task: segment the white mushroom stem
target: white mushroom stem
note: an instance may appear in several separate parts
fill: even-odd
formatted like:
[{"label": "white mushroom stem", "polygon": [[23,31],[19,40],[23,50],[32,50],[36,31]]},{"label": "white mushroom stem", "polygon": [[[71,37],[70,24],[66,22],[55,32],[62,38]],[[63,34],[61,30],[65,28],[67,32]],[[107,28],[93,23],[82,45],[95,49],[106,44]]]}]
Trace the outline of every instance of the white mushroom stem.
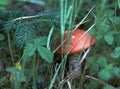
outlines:
[{"label": "white mushroom stem", "polygon": [[[77,76],[81,76],[80,75],[79,71],[80,73],[81,69],[82,68],[80,68],[82,64],[85,59],[91,48],[88,48],[87,50],[82,57],[78,65],[77,69],[76,69],[72,72],[70,74],[69,73],[65,79],[64,77],[64,81],[63,79],[59,84],[61,84],[67,82],[67,84],[69,80],[76,77]],[[79,75],[78,75],[78,74],[79,74]]]}]

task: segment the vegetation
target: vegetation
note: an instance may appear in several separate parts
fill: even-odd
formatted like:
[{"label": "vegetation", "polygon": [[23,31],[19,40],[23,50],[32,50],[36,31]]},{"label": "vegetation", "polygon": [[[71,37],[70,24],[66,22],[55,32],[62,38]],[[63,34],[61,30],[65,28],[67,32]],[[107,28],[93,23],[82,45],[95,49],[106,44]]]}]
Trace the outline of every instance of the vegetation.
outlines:
[{"label": "vegetation", "polygon": [[[11,0],[4,0],[0,2],[0,61],[0,88],[3,89],[119,89],[120,87],[120,39],[119,41],[120,35],[120,0],[60,0],[17,0],[19,1]],[[85,50],[77,54],[73,55],[69,55],[69,52],[63,55],[58,55],[56,52],[59,47],[56,47],[56,43],[58,35],[60,35],[62,39],[61,46],[64,41],[64,34],[67,29],[70,35],[73,30],[78,28],[86,30],[90,34],[95,38],[97,42],[95,46],[91,48],[89,55],[85,56],[85,61],[81,65],[81,72],[77,71],[77,76],[74,77],[67,73],[69,68],[68,63],[70,59],[72,60],[77,59],[78,63],[83,57],[83,55],[87,53]],[[72,70],[73,75],[76,73],[75,70]],[[68,45],[70,40],[68,39]]]}]

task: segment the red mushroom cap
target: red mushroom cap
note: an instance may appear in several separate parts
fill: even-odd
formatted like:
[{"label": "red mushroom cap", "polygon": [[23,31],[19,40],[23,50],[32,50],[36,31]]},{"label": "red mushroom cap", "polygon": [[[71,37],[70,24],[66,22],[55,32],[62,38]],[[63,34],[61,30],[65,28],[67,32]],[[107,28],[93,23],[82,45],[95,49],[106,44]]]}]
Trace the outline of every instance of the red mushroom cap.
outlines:
[{"label": "red mushroom cap", "polygon": [[[73,31],[70,38],[70,41],[68,49],[69,54],[73,54],[78,53],[84,49],[85,50],[92,46],[94,46],[96,44],[96,40],[92,37],[93,36],[87,33],[84,33],[87,31],[83,30],[77,29]],[[66,48],[67,44],[66,40],[69,39],[68,36],[68,31],[65,31],[64,41],[65,41],[63,45],[62,44],[62,48],[61,46],[57,51],[58,54],[61,54],[64,53],[62,54],[66,53],[67,47]],[[61,38],[62,37],[58,36],[57,44],[57,48],[61,43]],[[62,51],[63,49],[63,53]]]}]

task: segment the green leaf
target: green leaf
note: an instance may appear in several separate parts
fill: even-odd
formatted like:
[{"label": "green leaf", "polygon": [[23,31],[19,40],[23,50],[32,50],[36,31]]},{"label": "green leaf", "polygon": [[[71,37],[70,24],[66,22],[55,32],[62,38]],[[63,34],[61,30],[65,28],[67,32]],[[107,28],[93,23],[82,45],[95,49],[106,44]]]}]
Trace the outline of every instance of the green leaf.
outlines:
[{"label": "green leaf", "polygon": [[109,9],[107,10],[106,10],[104,14],[108,16],[113,16],[115,12],[113,11],[115,10]]},{"label": "green leaf", "polygon": [[120,78],[120,68],[114,67],[112,66],[114,66],[112,62],[110,65],[109,63],[108,67],[107,65],[105,69],[100,70],[99,74],[98,72],[98,77],[103,80],[106,81],[107,81],[113,78],[114,77]]},{"label": "green leaf", "polygon": [[94,33],[95,35],[95,29],[91,29],[88,33],[93,35]]},{"label": "green leaf", "polygon": [[2,86],[5,82],[6,84],[7,79],[7,78],[8,77],[4,76],[0,78],[0,86]]},{"label": "green leaf", "polygon": [[103,38],[103,36],[101,35],[99,35],[95,37],[97,38],[95,39],[99,40]]},{"label": "green leaf", "polygon": [[35,52],[36,49],[34,45],[32,44],[27,44],[24,50],[24,54],[30,56],[32,56]]},{"label": "green leaf", "polygon": [[100,84],[100,83],[94,80],[90,80],[90,82],[84,84],[84,89],[98,89],[98,88]]},{"label": "green leaf", "polygon": [[36,38],[34,41],[34,43],[36,47],[42,45],[47,45],[47,37],[38,37],[40,38]]},{"label": "green leaf", "polygon": [[120,79],[120,68],[117,67],[113,69],[113,72],[116,77]]},{"label": "green leaf", "polygon": [[112,45],[114,41],[113,35],[111,34],[106,34],[104,37],[105,41],[110,45]]},{"label": "green leaf", "polygon": [[94,80],[90,80],[90,84],[91,88],[95,89],[99,89],[98,88],[100,84],[100,83]]},{"label": "green leaf", "polygon": [[18,82],[22,82],[26,81],[26,76],[25,76],[23,71],[18,69],[14,67],[10,67],[5,70],[9,72],[12,74],[13,81]]},{"label": "green leaf", "polygon": [[104,86],[103,89],[116,89],[114,87],[110,86]]},{"label": "green leaf", "polygon": [[98,25],[100,25],[99,31],[100,33],[104,33],[107,32],[110,27],[109,25],[102,22]]},{"label": "green leaf", "polygon": [[85,82],[84,87],[86,89],[90,89],[90,84],[86,83]]},{"label": "green leaf", "polygon": [[93,63],[91,69],[92,73],[90,74],[95,74],[99,72],[99,68],[100,69],[98,64],[97,63]]},{"label": "green leaf", "polygon": [[103,69],[99,71],[98,76],[101,80],[107,81],[112,78],[112,74],[107,70],[105,69]]},{"label": "green leaf", "polygon": [[37,75],[37,82],[40,83],[46,79],[42,76],[40,75],[39,75]]},{"label": "green leaf", "polygon": [[1,41],[5,39],[4,35],[0,34],[0,39]]},{"label": "green leaf", "polygon": [[115,58],[119,58],[120,56],[120,47],[116,47],[114,51],[111,53],[111,57]]},{"label": "green leaf", "polygon": [[6,70],[6,71],[11,73],[15,71],[15,68],[13,67],[8,67]]},{"label": "green leaf", "polygon": [[116,25],[120,23],[120,17],[115,16],[111,16],[113,17],[110,17],[110,19],[112,22],[113,23]]},{"label": "green leaf", "polygon": [[53,61],[53,53],[49,50],[46,48],[41,46],[37,46],[37,51],[38,49],[39,54],[45,61],[49,62],[49,63]]},{"label": "green leaf", "polygon": [[25,76],[23,71],[18,70],[15,75],[17,77],[15,77],[18,82],[22,82],[26,81],[26,76]]},{"label": "green leaf", "polygon": [[107,58],[103,56],[102,55],[99,59],[98,57],[97,63],[101,68],[105,67],[104,68],[108,65],[107,60]]}]

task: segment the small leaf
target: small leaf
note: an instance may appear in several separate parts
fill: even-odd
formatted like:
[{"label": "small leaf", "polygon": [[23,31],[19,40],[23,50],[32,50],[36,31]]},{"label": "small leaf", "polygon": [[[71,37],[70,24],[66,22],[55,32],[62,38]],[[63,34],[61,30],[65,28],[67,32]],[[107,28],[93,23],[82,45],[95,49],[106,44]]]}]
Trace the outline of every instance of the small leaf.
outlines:
[{"label": "small leaf", "polygon": [[4,35],[0,34],[0,39],[1,41],[5,39]]},{"label": "small leaf", "polygon": [[104,37],[105,41],[110,45],[112,45],[114,41],[113,35],[109,34],[106,34]]},{"label": "small leaf", "polygon": [[99,82],[94,80],[90,80],[90,82],[84,84],[84,89],[98,89],[100,85],[100,83]]},{"label": "small leaf", "polygon": [[6,71],[11,73],[15,71],[15,68],[13,67],[8,67],[6,70]]},{"label": "small leaf", "polygon": [[116,77],[120,79],[120,68],[118,67],[117,67],[113,69],[113,72]]},{"label": "small leaf", "polygon": [[37,82],[40,83],[46,79],[42,76],[40,75],[39,75],[37,77]]},{"label": "small leaf", "polygon": [[95,39],[99,40],[103,38],[103,36],[101,35],[99,35],[95,37],[97,38]]},{"label": "small leaf", "polygon": [[113,24],[114,23],[116,25],[120,23],[120,17],[115,16],[111,16],[113,17],[110,17],[110,22],[111,20]]},{"label": "small leaf", "polygon": [[113,11],[115,10],[109,9],[107,10],[106,10],[104,14],[108,16],[113,16],[115,12]]},{"label": "small leaf", "polygon": [[34,43],[36,47],[42,45],[47,45],[47,37],[39,37],[41,38],[36,38],[34,41]]},{"label": "small leaf", "polygon": [[94,33],[95,35],[95,30],[93,29],[91,29],[88,33],[93,35]]},{"label": "small leaf", "polygon": [[7,77],[5,76],[2,77],[1,75],[0,82],[0,86],[1,86],[7,81]]},{"label": "small leaf", "polygon": [[115,58],[119,58],[120,56],[120,47],[116,47],[114,51],[114,52],[111,53],[111,57]]},{"label": "small leaf", "polygon": [[9,72],[12,74],[11,77],[12,79],[11,80],[15,82],[22,82],[26,81],[26,76],[25,76],[23,71],[18,69],[14,67],[10,67],[5,70]]},{"label": "small leaf", "polygon": [[102,22],[103,23],[98,24],[100,25],[100,30],[99,28],[100,33],[102,33],[107,32],[110,27],[109,25]]},{"label": "small leaf", "polygon": [[98,57],[97,63],[101,68],[105,67],[104,68],[108,65],[107,60],[107,58],[103,56],[102,55],[99,59]]},{"label": "small leaf", "polygon": [[27,44],[25,47],[23,57],[28,57],[32,56],[35,52],[36,48],[34,45],[35,44]]},{"label": "small leaf", "polygon": [[91,84],[85,83],[84,86],[85,89],[90,89],[91,88],[90,85]]},{"label": "small leaf", "polygon": [[22,82],[26,81],[26,76],[25,76],[23,71],[17,71],[16,73],[16,77],[15,77],[17,81]]},{"label": "small leaf", "polygon": [[94,80],[90,80],[90,85],[91,85],[93,89],[98,89],[98,88],[100,84],[100,83]]},{"label": "small leaf", "polygon": [[114,87],[110,86],[104,86],[103,89],[116,89]]},{"label": "small leaf", "polygon": [[38,46],[37,49],[39,53],[40,56],[46,61],[50,63],[51,61],[52,63],[53,57],[53,53],[51,51],[44,47],[40,46]]},{"label": "small leaf", "polygon": [[99,72],[99,68],[100,69],[98,64],[97,63],[93,63],[91,69],[91,71],[94,71],[90,74],[95,74]]},{"label": "small leaf", "polygon": [[112,77],[111,73],[107,70],[105,69],[103,69],[99,71],[98,76],[99,78],[105,81],[107,81],[112,78]]}]

